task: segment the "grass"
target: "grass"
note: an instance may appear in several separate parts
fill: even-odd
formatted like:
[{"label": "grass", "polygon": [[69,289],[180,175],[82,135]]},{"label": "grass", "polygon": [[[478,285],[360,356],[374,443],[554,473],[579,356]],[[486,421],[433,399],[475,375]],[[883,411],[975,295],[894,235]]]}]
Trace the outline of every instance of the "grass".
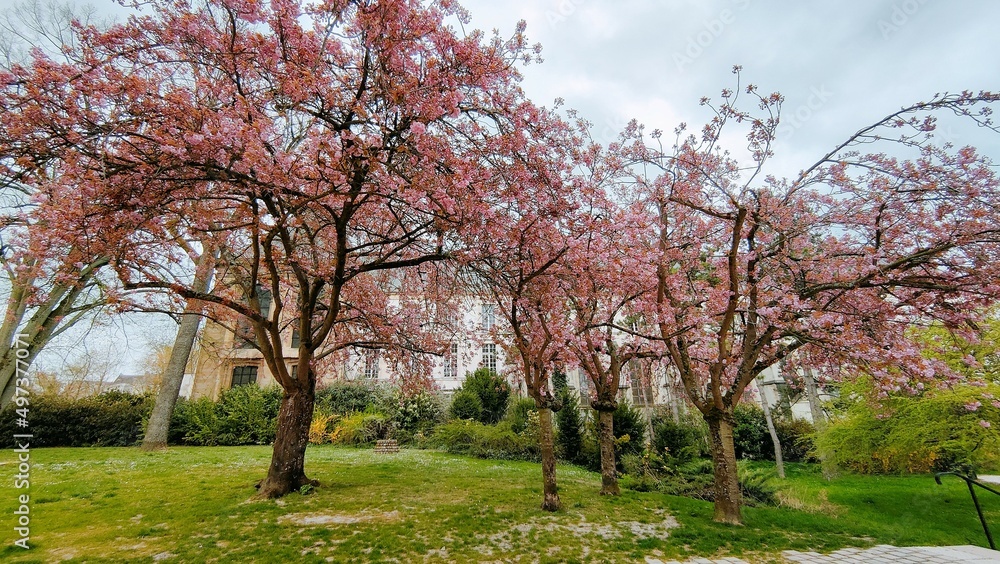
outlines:
[{"label": "grass", "polygon": [[[273,561],[324,562],[390,561],[401,562],[546,562],[641,561],[647,556],[662,558],[735,555],[754,561],[776,561],[782,549],[830,551],[844,546],[986,544],[964,483],[953,479],[938,487],[929,476],[891,477],[845,476],[827,483],[812,465],[788,465],[789,478],[781,491],[785,507],[745,508],[746,527],[730,527],[711,523],[712,504],[684,498],[627,491],[619,498],[599,497],[600,476],[576,467],[559,466],[560,495],[566,508],[554,515],[540,511],[541,479],[538,464],[480,460],[430,451],[405,450],[397,455],[376,455],[372,451],[310,446],[306,469],[324,484],[307,495],[296,493],[276,501],[250,501],[254,483],[264,475],[270,456],[270,447],[178,447],[161,454],[121,448],[36,449],[31,452],[31,551],[11,546],[12,538],[0,548],[0,561],[175,562],[269,562]],[[11,534],[17,491],[6,476],[0,483],[0,507],[6,539]],[[0,454],[0,474],[15,475],[14,454]],[[993,523],[1000,523],[1000,500],[983,499]]]}]

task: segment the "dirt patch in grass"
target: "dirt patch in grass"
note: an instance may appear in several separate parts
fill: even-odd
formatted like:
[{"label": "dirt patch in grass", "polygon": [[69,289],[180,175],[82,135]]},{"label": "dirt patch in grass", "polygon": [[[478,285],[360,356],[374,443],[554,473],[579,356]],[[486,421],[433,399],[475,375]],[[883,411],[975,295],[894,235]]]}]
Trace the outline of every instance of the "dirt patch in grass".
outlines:
[{"label": "dirt patch in grass", "polygon": [[313,526],[337,524],[351,524],[370,521],[389,522],[399,520],[400,516],[398,511],[384,512],[338,513],[319,512],[315,513],[299,513],[282,516],[278,519],[278,523],[289,523],[301,526]]}]

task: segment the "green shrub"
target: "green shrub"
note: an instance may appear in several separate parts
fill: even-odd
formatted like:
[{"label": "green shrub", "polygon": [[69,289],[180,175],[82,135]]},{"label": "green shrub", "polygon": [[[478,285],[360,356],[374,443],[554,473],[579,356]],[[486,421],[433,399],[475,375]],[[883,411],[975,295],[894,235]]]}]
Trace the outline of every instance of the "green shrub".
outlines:
[{"label": "green shrub", "polygon": [[353,413],[362,412],[372,406],[381,411],[388,411],[394,403],[392,395],[388,389],[361,381],[350,381],[336,380],[324,385],[316,391],[316,407],[326,413],[343,415]]},{"label": "green shrub", "polygon": [[368,411],[353,414],[342,418],[335,425],[330,435],[331,442],[335,444],[358,446],[372,445],[375,441],[393,437],[394,427],[390,419],[384,414],[369,409]]},{"label": "green shrub", "polygon": [[414,435],[418,433],[426,434],[444,420],[444,411],[440,396],[430,391],[424,391],[405,395],[397,390],[393,395],[393,403],[388,413],[397,431],[397,439],[407,443],[411,442]]},{"label": "green shrub", "polygon": [[560,394],[563,404],[562,409],[556,413],[556,420],[558,431],[556,438],[559,455],[564,459],[571,462],[576,462],[581,459],[582,443],[582,421],[576,394],[569,392],[564,392]]},{"label": "green shrub", "polygon": [[[873,389],[870,380],[862,380],[845,388],[847,411],[816,436],[816,449],[825,454],[837,465],[861,473],[918,473],[949,470],[971,472],[1000,469],[1000,437],[996,430],[1000,425],[1000,409],[986,396],[1000,397],[1000,385],[993,384],[984,388],[964,385],[948,390],[931,390],[920,396],[892,396],[879,402],[869,400]],[[973,411],[965,406],[974,406],[978,402],[981,406]]]},{"label": "green shrub", "polygon": [[506,417],[515,433],[522,433],[527,425],[529,414],[533,412],[537,413],[537,409],[535,401],[530,398],[519,398],[511,404],[510,403]]},{"label": "green shrub", "polygon": [[620,402],[613,415],[613,429],[616,440],[616,456],[619,460],[624,455],[632,454],[636,455],[641,454],[645,447],[645,437],[647,429],[647,424],[644,414],[638,409],[625,402]]},{"label": "green shrub", "polygon": [[216,404],[211,398],[204,397],[193,400],[179,399],[175,407],[170,424],[168,441],[172,444],[180,444],[204,446],[213,446],[218,444],[217,432],[219,425]]},{"label": "green shrub", "polygon": [[218,421],[217,444],[231,446],[256,444],[260,445],[273,443],[276,433],[276,421],[282,398],[283,392],[280,387],[274,386],[263,388],[256,386],[238,386],[223,392],[217,405]]},{"label": "green shrub", "polygon": [[[780,418],[774,422],[781,446],[783,457],[786,462],[818,462],[813,453],[815,449],[813,438],[816,432],[815,427],[811,422],[801,419],[786,420]],[[772,443],[768,435],[768,446],[773,454]]]},{"label": "green shrub", "polygon": [[762,409],[755,404],[741,403],[734,410],[735,425],[733,431],[734,446],[737,459],[764,460],[774,460],[773,449],[773,442],[771,441]]},{"label": "green shrub", "polygon": [[657,455],[670,457],[678,462],[682,462],[701,457],[707,454],[708,450],[706,430],[703,420],[691,417],[685,418],[676,423],[670,413],[660,412],[655,415],[652,422],[653,437],[651,443],[653,449]]},{"label": "green shrub", "polygon": [[[139,443],[143,435],[143,424],[152,410],[153,398],[150,394],[138,395],[115,391],[110,391],[99,395],[73,399],[51,395],[36,395],[32,396],[28,416],[33,446],[45,447],[68,446],[131,446]],[[1,445],[8,448],[14,446],[12,435],[23,431],[16,427],[17,405],[11,404],[0,413]]]},{"label": "green shrub", "polygon": [[460,390],[473,393],[480,399],[480,415],[475,418],[485,424],[494,424],[500,421],[504,416],[508,406],[511,390],[506,380],[487,368],[480,368],[470,374],[467,374]]},{"label": "green shrub", "polygon": [[193,400],[179,400],[171,420],[170,440],[175,443],[199,446],[218,446],[259,445],[273,443],[276,432],[276,421],[283,393],[280,387],[274,386],[266,388],[251,385],[237,387],[224,391],[217,403],[206,397]]},{"label": "green shrub", "polygon": [[536,461],[540,459],[537,438],[515,432],[509,421],[503,421],[496,425],[485,425],[476,421],[462,420],[454,420],[437,427],[429,440],[432,445],[452,453],[461,454],[490,459],[519,460]]},{"label": "green shrub", "polygon": [[452,417],[458,419],[479,421],[482,415],[483,407],[479,396],[471,390],[459,389],[453,397],[449,410]]}]

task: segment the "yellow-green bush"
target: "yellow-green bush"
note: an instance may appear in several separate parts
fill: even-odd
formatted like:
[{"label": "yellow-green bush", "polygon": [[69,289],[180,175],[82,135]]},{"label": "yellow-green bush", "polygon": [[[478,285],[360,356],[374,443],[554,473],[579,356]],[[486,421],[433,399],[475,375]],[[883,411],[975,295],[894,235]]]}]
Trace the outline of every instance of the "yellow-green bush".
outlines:
[{"label": "yellow-green bush", "polygon": [[867,379],[845,387],[849,405],[843,416],[835,420],[816,437],[816,448],[839,466],[861,473],[917,473],[952,470],[968,472],[1000,469],[1000,409],[993,404],[993,398],[1000,398],[1000,384],[983,387],[961,385],[949,390],[930,390],[919,396],[893,396],[880,402],[870,400],[871,383]]}]

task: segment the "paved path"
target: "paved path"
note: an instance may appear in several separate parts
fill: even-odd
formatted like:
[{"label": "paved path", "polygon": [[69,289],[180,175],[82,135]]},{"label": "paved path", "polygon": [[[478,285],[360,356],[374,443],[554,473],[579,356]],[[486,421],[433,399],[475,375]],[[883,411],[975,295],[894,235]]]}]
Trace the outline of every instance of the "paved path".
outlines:
[{"label": "paved path", "polygon": [[[847,548],[825,555],[814,552],[784,551],[782,555],[787,561],[802,564],[978,564],[1000,563],[1000,552],[974,546],[930,547],[896,547],[888,545],[880,545],[867,549]],[[718,559],[698,558],[687,560],[685,564],[750,564],[738,558],[731,557]],[[682,564],[677,561],[666,562],[647,557],[646,564]]]}]

